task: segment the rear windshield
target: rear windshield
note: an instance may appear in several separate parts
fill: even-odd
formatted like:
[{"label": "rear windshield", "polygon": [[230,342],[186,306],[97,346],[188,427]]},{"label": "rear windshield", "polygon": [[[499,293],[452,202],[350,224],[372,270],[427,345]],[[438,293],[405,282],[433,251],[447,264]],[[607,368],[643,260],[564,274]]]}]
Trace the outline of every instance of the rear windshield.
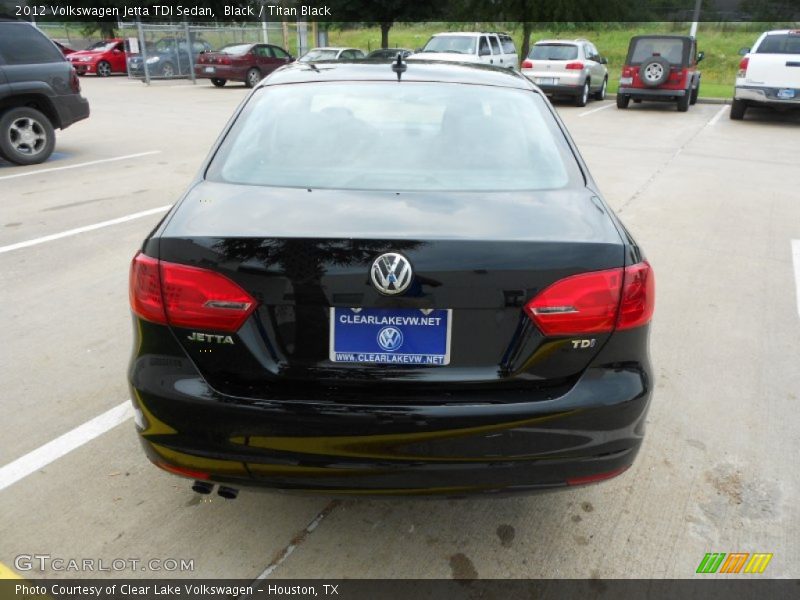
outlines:
[{"label": "rear windshield", "polygon": [[224,54],[233,55],[241,55],[247,53],[251,48],[253,44],[237,44],[223,47],[219,52]]},{"label": "rear windshield", "polygon": [[475,54],[476,37],[472,36],[435,36],[430,39],[421,52],[451,53],[462,54]]},{"label": "rear windshield", "polygon": [[299,62],[308,62],[315,61],[332,60],[336,58],[338,51],[336,50],[323,50],[315,49],[317,50],[312,50],[299,59]]},{"label": "rear windshield", "polygon": [[530,51],[528,58],[539,60],[572,60],[578,58],[578,49],[576,45],[554,44],[536,44]]},{"label": "rear windshield", "polygon": [[12,65],[49,63],[56,62],[64,62],[64,56],[57,46],[34,27],[29,24],[8,22],[9,23],[0,23],[0,54],[7,64]]},{"label": "rear windshield", "polygon": [[652,56],[659,56],[665,59],[672,64],[682,64],[685,43],[683,39],[660,39],[656,38],[652,39],[638,39],[634,45],[632,53],[627,64],[640,64]]},{"label": "rear windshield", "polygon": [[207,173],[209,180],[243,184],[285,187],[396,191],[479,191],[559,189],[580,178],[580,172],[563,135],[540,95],[526,90],[447,83],[369,83],[311,83],[264,87],[253,96],[222,144]]},{"label": "rear windshield", "polygon": [[766,36],[759,46],[756,51],[757,54],[796,54],[800,55],[800,33],[794,33],[792,34],[775,34]]}]

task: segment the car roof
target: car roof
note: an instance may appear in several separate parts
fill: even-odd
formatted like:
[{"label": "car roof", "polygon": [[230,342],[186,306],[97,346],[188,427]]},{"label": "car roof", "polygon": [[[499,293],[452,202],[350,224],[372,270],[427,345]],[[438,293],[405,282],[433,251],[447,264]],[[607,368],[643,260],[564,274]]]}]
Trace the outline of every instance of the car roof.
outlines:
[{"label": "car roof", "polygon": [[338,51],[343,50],[354,49],[356,48],[344,47],[313,47],[315,48],[310,48],[307,52],[307,53],[315,50],[321,50]]},{"label": "car roof", "polygon": [[789,29],[775,30],[765,31],[766,35],[783,35],[792,33],[796,34],[800,34],[800,28],[793,29]]},{"label": "car roof", "polygon": [[[402,74],[402,81],[459,83],[505,87],[529,90],[537,89],[526,77],[514,71],[481,64],[420,60],[406,63],[407,69]],[[294,63],[281,68],[262,81],[260,87],[285,84],[334,81],[397,81],[397,74],[388,63],[380,63],[340,61],[316,61],[312,63]]]},{"label": "car roof", "polygon": [[554,44],[573,45],[579,45],[577,44],[588,42],[588,40],[582,39],[547,39],[537,41],[534,45]]},{"label": "car roof", "polygon": [[641,39],[673,39],[690,40],[695,38],[685,35],[659,34],[645,34],[631,37],[631,42]]}]

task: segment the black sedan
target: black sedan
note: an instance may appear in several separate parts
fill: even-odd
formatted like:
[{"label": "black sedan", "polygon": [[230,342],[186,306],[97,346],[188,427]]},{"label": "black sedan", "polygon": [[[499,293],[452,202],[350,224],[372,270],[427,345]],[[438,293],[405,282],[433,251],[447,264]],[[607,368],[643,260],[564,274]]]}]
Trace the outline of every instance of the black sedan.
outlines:
[{"label": "black sedan", "polygon": [[648,331],[654,305],[654,278],[641,250],[605,203],[569,135],[544,95],[521,74],[487,67],[421,62],[402,64],[316,62],[285,67],[259,83],[233,117],[188,190],[146,240],[132,262],[130,288],[135,341],[128,375],[138,431],[148,458],[159,467],[195,481],[194,490],[234,498],[242,485],[330,494],[466,494],[540,490],[596,482],[619,475],[632,464],[641,444],[653,382],[648,352]]}]

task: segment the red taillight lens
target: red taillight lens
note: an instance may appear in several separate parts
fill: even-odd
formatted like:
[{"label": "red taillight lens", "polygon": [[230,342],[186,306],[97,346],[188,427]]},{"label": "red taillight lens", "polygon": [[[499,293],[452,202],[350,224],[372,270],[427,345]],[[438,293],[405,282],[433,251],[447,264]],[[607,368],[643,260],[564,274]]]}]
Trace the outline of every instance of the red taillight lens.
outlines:
[{"label": "red taillight lens", "polygon": [[237,331],[257,306],[255,300],[234,282],[220,274],[209,270],[156,260],[139,253],[132,262],[130,287],[131,306],[135,314],[147,320],[179,327],[229,331]]},{"label": "red taillight lens", "polygon": [[531,60],[526,59],[521,63],[521,68],[526,69],[531,69],[533,68],[533,64]]},{"label": "red taillight lens", "polygon": [[644,325],[650,321],[654,308],[654,279],[651,267],[646,261],[629,267],[586,273],[565,278],[549,286],[524,306],[526,312],[546,337],[609,332],[615,329],[628,329]]},{"label": "red taillight lens", "polygon": [[233,63],[232,62],[231,58],[227,57],[223,57],[219,59],[219,63],[225,65],[230,65]]},{"label": "red taillight lens", "polygon": [[736,76],[741,78],[746,76],[746,72],[749,64],[749,56],[744,56],[746,57],[742,58],[739,64],[739,69]]},{"label": "red taillight lens", "polygon": [[567,64],[565,68],[568,70],[581,70],[584,68],[584,64],[580,62],[572,62]]},{"label": "red taillight lens", "polygon": [[166,324],[166,317],[163,304],[158,261],[139,252],[134,258],[131,264],[129,286],[129,295],[132,312],[146,320],[158,323]]},{"label": "red taillight lens", "polygon": [[628,329],[644,325],[650,321],[654,312],[655,290],[654,274],[650,265],[646,261],[626,268],[625,272],[617,329]]},{"label": "red taillight lens", "polygon": [[546,288],[525,306],[526,311],[545,336],[561,336],[588,333],[599,333],[612,331],[615,325],[624,269],[619,268],[576,275],[561,280]]},{"label": "red taillight lens", "polygon": [[622,76],[625,77],[629,77],[633,76],[634,69],[631,68],[627,66],[623,68],[622,72]]},{"label": "red taillight lens", "polygon": [[72,68],[70,74],[70,85],[71,89],[75,94],[80,93],[81,89],[80,80],[74,68]]}]

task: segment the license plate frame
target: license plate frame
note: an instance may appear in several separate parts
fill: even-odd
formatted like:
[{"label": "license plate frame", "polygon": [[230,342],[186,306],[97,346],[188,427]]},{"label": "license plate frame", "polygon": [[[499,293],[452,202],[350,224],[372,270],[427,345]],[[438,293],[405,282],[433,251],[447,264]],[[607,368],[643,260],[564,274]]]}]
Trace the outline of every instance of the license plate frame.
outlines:
[{"label": "license plate frame", "polygon": [[557,81],[557,78],[551,77],[537,77],[535,81],[537,85],[556,85]]},{"label": "license plate frame", "polygon": [[778,99],[785,100],[792,100],[796,98],[797,94],[795,89],[788,88],[778,89],[778,90],[776,95]]},{"label": "license plate frame", "polygon": [[425,367],[446,366],[450,364],[453,309],[376,308],[330,307],[329,360],[337,364],[373,364],[385,366],[402,366]]},{"label": "license plate frame", "polygon": [[207,66],[204,68],[204,72],[209,73],[214,73],[216,69],[212,66]]}]

